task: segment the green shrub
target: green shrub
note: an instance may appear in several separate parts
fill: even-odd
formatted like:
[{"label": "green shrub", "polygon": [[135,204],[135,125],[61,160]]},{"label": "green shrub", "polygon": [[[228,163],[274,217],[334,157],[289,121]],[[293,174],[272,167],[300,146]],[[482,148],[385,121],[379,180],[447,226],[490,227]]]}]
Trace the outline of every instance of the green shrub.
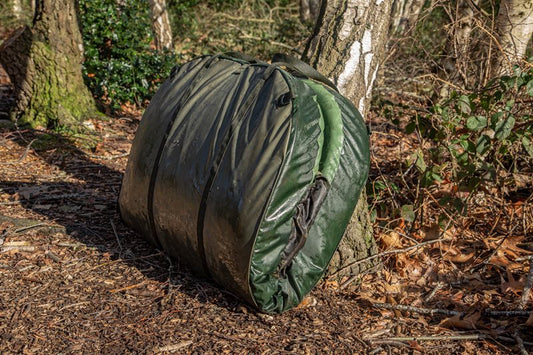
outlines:
[{"label": "green shrub", "polygon": [[[478,92],[467,94],[452,93],[451,97],[444,103],[433,106],[429,115],[417,116],[406,126],[407,133],[417,131],[420,137],[433,143],[431,149],[419,148],[410,159],[410,163],[415,165],[421,174],[421,186],[428,186],[439,184],[445,180],[452,183],[456,192],[465,192],[468,197],[473,196],[472,192],[482,190],[489,191],[494,187],[505,193],[516,191],[533,182],[533,104],[533,69],[525,70],[515,69],[514,74],[493,80],[488,86]],[[448,205],[464,213],[467,201],[456,196],[444,196],[439,203]]]},{"label": "green shrub", "polygon": [[83,70],[87,85],[91,90],[95,97],[109,104],[114,111],[122,104],[128,102],[141,106],[149,100],[163,79],[167,77],[175,62],[175,56],[169,53],[160,53],[151,48],[152,37],[148,1],[124,0],[120,2],[113,0],[80,0],[80,11],[85,52],[85,59]]}]

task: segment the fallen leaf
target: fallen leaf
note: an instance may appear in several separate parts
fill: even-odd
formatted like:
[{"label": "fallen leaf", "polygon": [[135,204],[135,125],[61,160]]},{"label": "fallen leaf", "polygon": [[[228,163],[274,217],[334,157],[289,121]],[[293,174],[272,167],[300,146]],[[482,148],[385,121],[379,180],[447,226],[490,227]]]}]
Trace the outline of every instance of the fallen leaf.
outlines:
[{"label": "fallen leaf", "polygon": [[525,323],[526,326],[533,327],[533,313],[531,313],[528,319]]},{"label": "fallen leaf", "polygon": [[502,275],[500,275],[501,281],[501,289],[503,293],[510,291],[514,293],[516,295],[519,293],[521,293],[524,287],[524,281],[522,280],[515,280],[512,274],[508,268],[506,270],[508,281],[505,281],[505,280]]},{"label": "fallen leaf", "polygon": [[389,233],[383,234],[381,237],[381,241],[383,245],[386,249],[401,247],[402,245],[400,236],[397,232],[393,231]]},{"label": "fallen leaf", "polygon": [[445,319],[441,321],[440,326],[448,328],[452,328],[468,330],[472,330],[477,329],[476,326],[477,321],[481,318],[481,312],[475,312],[467,316],[462,319],[459,315],[453,316]]}]

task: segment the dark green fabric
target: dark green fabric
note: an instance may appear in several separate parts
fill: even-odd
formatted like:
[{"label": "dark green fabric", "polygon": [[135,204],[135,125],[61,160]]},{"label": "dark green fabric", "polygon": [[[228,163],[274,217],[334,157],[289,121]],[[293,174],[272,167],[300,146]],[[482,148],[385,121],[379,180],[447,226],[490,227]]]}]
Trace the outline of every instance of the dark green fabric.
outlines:
[{"label": "dark green fabric", "polygon": [[[208,56],[196,59],[176,69],[155,95],[144,115],[133,143],[119,198],[121,215],[127,224],[201,275],[208,275],[225,288],[264,312],[281,312],[297,305],[321,277],[342,236],[368,174],[369,158],[367,131],[360,116],[351,103],[333,90],[294,76],[276,66],[223,56],[214,58]],[[307,206],[316,179],[327,179],[327,194],[315,208],[309,232],[305,234],[303,249],[293,249],[294,258],[285,261],[287,268],[280,272],[282,257],[291,247],[289,237],[294,227],[297,206]]]}]

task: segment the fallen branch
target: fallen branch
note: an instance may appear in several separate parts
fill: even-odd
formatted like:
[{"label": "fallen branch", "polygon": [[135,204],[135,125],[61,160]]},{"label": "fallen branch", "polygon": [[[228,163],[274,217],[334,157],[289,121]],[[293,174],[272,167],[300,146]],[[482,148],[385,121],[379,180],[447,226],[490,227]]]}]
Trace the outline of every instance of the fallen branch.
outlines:
[{"label": "fallen branch", "polygon": [[498,316],[513,317],[515,316],[526,317],[530,316],[533,312],[533,311],[521,310],[493,310],[487,309],[483,312],[488,316]]},{"label": "fallen branch", "polygon": [[127,153],[116,155],[107,156],[95,155],[87,153],[85,154],[89,156],[90,157],[96,159],[107,160],[111,160],[129,156],[130,153]]},{"label": "fallen branch", "polygon": [[395,310],[413,312],[423,314],[427,314],[432,315],[437,314],[441,314],[449,316],[461,316],[465,313],[456,311],[443,309],[438,309],[422,308],[411,306],[397,304],[397,305],[385,303],[376,303],[372,305],[377,308],[392,310]]},{"label": "fallen branch", "polygon": [[424,336],[402,337],[395,337],[379,339],[365,339],[365,340],[375,344],[379,343],[383,341],[433,341],[450,340],[482,340],[488,338],[489,336],[482,334],[472,334],[468,335],[455,335],[433,336]]}]

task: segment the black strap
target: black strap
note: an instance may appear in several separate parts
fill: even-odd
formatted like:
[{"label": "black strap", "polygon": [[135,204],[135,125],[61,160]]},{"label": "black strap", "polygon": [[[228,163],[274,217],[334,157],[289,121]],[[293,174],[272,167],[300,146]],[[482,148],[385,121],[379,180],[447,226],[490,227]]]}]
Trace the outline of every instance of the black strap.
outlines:
[{"label": "black strap", "polygon": [[281,66],[285,66],[289,72],[315,80],[324,84],[328,86],[338,92],[338,90],[335,84],[308,64],[294,57],[285,54],[279,53],[275,53],[272,59],[272,63]]},{"label": "black strap", "polygon": [[150,228],[155,242],[159,248],[162,248],[155,226],[154,213],[154,197],[155,183],[163,152],[165,146],[169,135],[179,112],[183,106],[188,100],[193,90],[199,81],[200,81],[207,71],[206,69],[221,56],[219,54],[212,57],[200,68],[175,107],[172,113],[172,118],[169,122],[166,128],[165,133],[159,147],[151,174],[149,183],[148,196],[148,216]]},{"label": "black strap", "polygon": [[275,71],[276,67],[271,64],[264,72],[260,82],[256,84],[233,118],[226,132],[225,132],[223,140],[220,146],[216,157],[210,170],[209,176],[203,191],[198,214],[197,225],[197,244],[202,263],[206,276],[210,277],[210,274],[206,258],[204,243],[204,234],[203,236],[205,217],[208,197],[221,164],[223,158],[229,146],[235,132],[236,127],[238,126],[252,105],[257,99],[261,90],[270,76]]}]

